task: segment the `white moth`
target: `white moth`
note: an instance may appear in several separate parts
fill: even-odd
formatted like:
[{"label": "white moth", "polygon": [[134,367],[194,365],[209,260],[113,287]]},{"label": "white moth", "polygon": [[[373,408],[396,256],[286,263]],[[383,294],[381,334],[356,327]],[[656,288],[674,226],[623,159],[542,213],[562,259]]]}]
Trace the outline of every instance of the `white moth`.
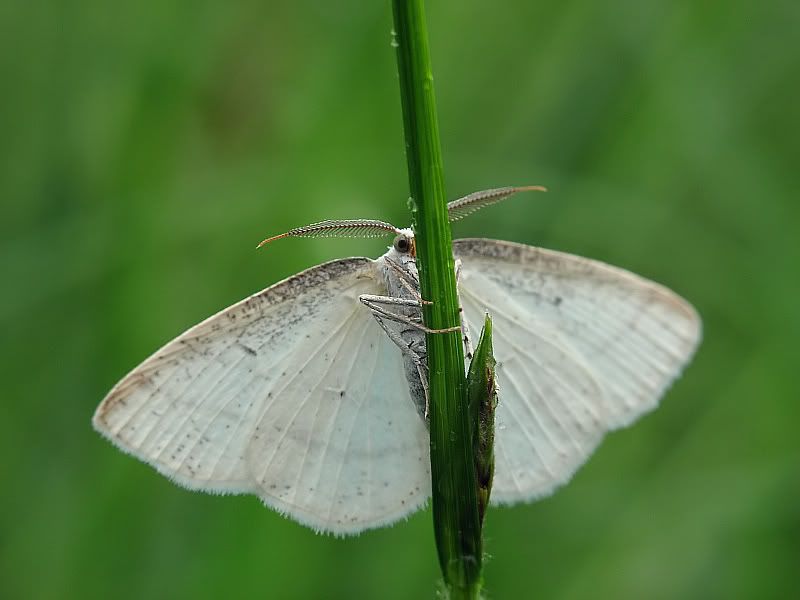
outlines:
[{"label": "white moth", "polygon": [[[95,428],[123,450],[143,460],[183,487],[215,493],[253,493],[270,507],[318,531],[349,534],[392,523],[418,509],[430,497],[429,438],[426,423],[427,369],[413,233],[380,221],[327,221],[292,230],[275,238],[338,235],[395,235],[394,243],[380,259],[348,258],[319,265],[278,283],[214,315],[169,342],[120,381],[103,400],[93,418]],[[490,239],[461,239],[453,243],[466,344],[477,337],[485,312],[492,314],[499,395],[492,504],[508,504],[543,497],[567,481],[609,431],[626,425],[652,409],[691,357],[701,337],[700,319],[690,304],[666,288],[618,268],[565,253]],[[473,194],[447,205],[452,221],[519,191],[538,188],[502,188]]]}]

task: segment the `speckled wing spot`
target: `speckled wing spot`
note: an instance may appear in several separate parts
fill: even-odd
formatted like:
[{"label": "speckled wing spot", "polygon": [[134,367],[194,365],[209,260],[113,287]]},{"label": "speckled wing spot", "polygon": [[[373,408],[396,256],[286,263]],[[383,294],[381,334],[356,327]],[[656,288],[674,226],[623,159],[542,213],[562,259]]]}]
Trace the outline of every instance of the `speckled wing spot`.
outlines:
[{"label": "speckled wing spot", "polygon": [[350,534],[396,521],[420,507],[430,494],[427,429],[417,414],[404,377],[402,357],[357,298],[362,293],[385,293],[374,262],[363,257],[330,262],[298,274],[214,315],[167,344],[118,383],[99,406],[92,421],[98,430],[125,451],[145,461],[184,487],[218,493],[254,493],[271,507],[319,531]]},{"label": "speckled wing spot", "polygon": [[470,239],[454,241],[454,255],[462,261],[460,292],[468,323],[481,323],[485,310],[495,319],[494,335],[499,401],[497,412],[496,467],[492,496],[494,504],[529,500],[549,493],[567,481],[592,452],[606,432],[628,424],[653,408],[692,356],[701,338],[701,321],[690,304],[666,288],[621,269],[573,255],[497,240]]}]

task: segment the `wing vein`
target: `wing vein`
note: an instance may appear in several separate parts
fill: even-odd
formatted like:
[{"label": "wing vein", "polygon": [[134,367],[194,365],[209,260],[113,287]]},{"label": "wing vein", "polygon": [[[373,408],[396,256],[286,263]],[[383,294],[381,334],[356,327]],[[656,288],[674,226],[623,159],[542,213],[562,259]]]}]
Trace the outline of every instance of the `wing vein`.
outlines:
[{"label": "wing vein", "polygon": [[[261,425],[265,416],[276,400],[285,389],[294,382],[299,372],[305,369],[312,360],[333,340],[338,340],[340,349],[343,342],[337,335],[353,315],[347,319],[340,323],[324,343],[319,346],[311,353],[303,364],[302,368],[293,372],[281,389],[273,393],[272,402],[266,407],[258,421]],[[275,444],[275,448],[269,460],[259,474],[257,481],[262,481],[269,470],[277,455],[279,449],[297,415],[302,409],[310,396],[306,395],[300,403],[292,416],[283,429],[279,438]],[[333,359],[325,370],[326,374],[333,363]]]}]

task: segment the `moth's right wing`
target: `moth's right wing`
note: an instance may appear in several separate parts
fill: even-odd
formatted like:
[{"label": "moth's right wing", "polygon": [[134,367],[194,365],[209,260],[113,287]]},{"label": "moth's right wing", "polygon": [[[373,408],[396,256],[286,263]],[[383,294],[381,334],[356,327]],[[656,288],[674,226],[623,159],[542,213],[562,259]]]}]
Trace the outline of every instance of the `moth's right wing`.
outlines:
[{"label": "moth's right wing", "polygon": [[606,432],[626,425],[653,408],[693,355],[701,336],[701,322],[696,312],[686,301],[664,287],[619,268],[570,254],[508,242],[484,239],[455,240],[454,255],[461,260],[460,299],[475,340],[486,311],[492,315],[499,402],[497,410],[498,431],[495,440],[496,467],[491,501],[505,503],[530,500],[550,493],[566,482],[597,446]]},{"label": "moth's right wing", "polygon": [[217,493],[254,493],[271,507],[319,531],[348,534],[391,523],[411,513],[426,501],[430,493],[428,432],[410,397],[400,354],[357,297],[362,294],[385,294],[374,260],[355,257],[322,264],[279,283],[216,314],[170,342],[119,382],[98,407],[93,420],[96,429],[121,448],[185,487]]}]

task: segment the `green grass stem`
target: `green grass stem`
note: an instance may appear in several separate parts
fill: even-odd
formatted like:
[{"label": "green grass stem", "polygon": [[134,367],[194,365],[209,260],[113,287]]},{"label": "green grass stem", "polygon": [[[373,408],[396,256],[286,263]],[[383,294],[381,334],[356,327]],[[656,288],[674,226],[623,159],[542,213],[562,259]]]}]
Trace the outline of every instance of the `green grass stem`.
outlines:
[{"label": "green grass stem", "polygon": [[[450,230],[446,208],[442,161],[426,23],[422,0],[393,0],[394,36],[398,65],[411,198],[414,212],[414,225],[422,296],[433,303],[424,307],[424,321],[429,328],[438,329],[459,326],[460,320]],[[440,566],[451,598],[477,598],[479,593],[482,553],[471,421],[467,405],[463,350],[460,333],[429,333],[427,340],[430,392],[430,439],[434,528]]]}]

